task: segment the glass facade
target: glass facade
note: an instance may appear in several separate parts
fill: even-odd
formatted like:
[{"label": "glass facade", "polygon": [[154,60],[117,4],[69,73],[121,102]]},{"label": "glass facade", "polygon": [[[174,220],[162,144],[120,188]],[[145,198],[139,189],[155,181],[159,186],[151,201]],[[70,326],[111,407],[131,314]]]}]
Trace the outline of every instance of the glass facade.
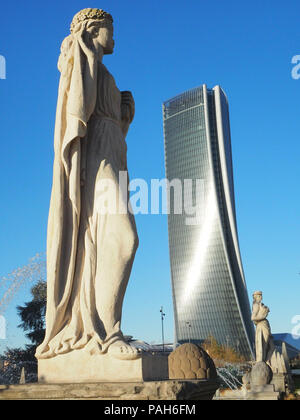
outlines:
[{"label": "glass facade", "polygon": [[[186,179],[194,180],[193,188],[184,192],[184,199],[190,199],[201,215],[200,221],[196,224],[187,224],[187,213],[175,214],[174,194],[169,195],[170,213],[168,217],[169,243],[173,295],[176,341],[180,343],[189,341],[200,342],[212,335],[221,343],[229,345],[248,358],[253,358],[254,329],[251,320],[250,308],[238,244],[235,209],[228,103],[224,93],[218,85],[213,89],[208,89],[204,86],[188,91],[167,101],[163,104],[166,174],[168,180],[180,179],[183,186]],[[201,196],[197,196],[195,185],[196,180],[202,180]]]}]

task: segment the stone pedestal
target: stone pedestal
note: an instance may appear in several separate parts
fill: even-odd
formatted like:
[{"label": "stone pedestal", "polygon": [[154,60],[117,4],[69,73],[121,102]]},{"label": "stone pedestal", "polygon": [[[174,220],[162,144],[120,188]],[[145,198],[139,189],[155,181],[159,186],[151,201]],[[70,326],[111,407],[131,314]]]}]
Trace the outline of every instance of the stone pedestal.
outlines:
[{"label": "stone pedestal", "polygon": [[235,390],[228,390],[218,391],[214,399],[217,400],[279,400],[281,396],[280,392],[276,392],[274,385],[263,385],[259,386],[252,386],[250,391],[244,385],[241,389]]},{"label": "stone pedestal", "polygon": [[140,358],[133,360],[120,360],[112,357],[108,354],[100,355],[91,355],[84,350],[75,350],[67,354],[48,359],[40,359],[38,362],[38,381],[41,383],[55,384],[64,383],[83,383],[106,382],[134,382],[163,380],[168,379],[168,359],[167,354],[162,353],[153,355],[150,353],[142,353]]},{"label": "stone pedestal", "polygon": [[184,381],[182,380],[167,380],[167,381],[115,383],[55,384],[37,384],[15,385],[8,386],[0,385],[0,400],[211,400],[219,385],[217,381],[201,380]]},{"label": "stone pedestal", "polygon": [[280,398],[280,392],[276,392],[274,385],[270,384],[269,385],[257,386],[252,386],[250,391],[247,394],[247,400],[279,400]]}]

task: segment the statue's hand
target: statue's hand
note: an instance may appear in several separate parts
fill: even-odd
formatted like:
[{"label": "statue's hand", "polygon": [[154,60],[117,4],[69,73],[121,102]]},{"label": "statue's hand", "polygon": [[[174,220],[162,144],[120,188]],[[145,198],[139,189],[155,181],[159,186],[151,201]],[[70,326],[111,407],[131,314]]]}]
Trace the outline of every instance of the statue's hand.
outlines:
[{"label": "statue's hand", "polygon": [[135,113],[135,104],[133,96],[131,92],[129,91],[125,91],[121,92],[121,117],[123,121],[130,124],[132,121],[134,117]]},{"label": "statue's hand", "polygon": [[268,316],[269,312],[270,312],[268,307],[264,305],[262,307],[262,315],[266,318]]}]

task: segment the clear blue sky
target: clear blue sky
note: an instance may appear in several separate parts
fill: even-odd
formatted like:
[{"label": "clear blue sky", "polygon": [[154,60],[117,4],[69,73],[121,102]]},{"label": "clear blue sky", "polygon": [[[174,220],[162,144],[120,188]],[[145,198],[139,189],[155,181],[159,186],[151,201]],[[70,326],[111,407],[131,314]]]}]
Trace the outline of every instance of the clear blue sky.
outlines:
[{"label": "clear blue sky", "polygon": [[[70,21],[75,13],[84,7],[99,7],[111,13],[115,22],[115,53],[105,58],[105,63],[115,78],[120,90],[132,90],[136,101],[136,116],[127,138],[130,178],[164,178],[163,136],[161,107],[163,101],[184,91],[205,83],[210,87],[220,84],[228,95],[230,108],[237,216],[241,251],[249,293],[257,289],[264,290],[264,301],[271,309],[270,318],[273,332],[291,332],[291,318],[300,313],[300,255],[299,136],[300,130],[299,107],[300,80],[291,78],[292,56],[300,54],[299,0],[255,0],[244,2],[233,0],[189,0],[185,2],[174,0],[141,0],[62,1],[55,0],[42,4],[34,0],[6,2],[1,6],[0,51],[7,61],[7,80],[0,80],[1,166],[0,189],[1,202],[0,219],[0,277],[25,264],[36,252],[45,252],[47,219],[52,177],[54,124],[59,74],[56,67],[61,42],[68,33]],[[136,217],[140,243],[124,305],[123,332],[148,341],[160,340],[160,306],[164,305],[166,336],[168,340],[173,340],[173,320],[166,216],[145,215]],[[22,331],[16,330],[15,306],[29,299],[27,285],[12,301],[6,315],[8,323],[7,340],[0,340],[0,352],[7,345],[23,345]]]}]

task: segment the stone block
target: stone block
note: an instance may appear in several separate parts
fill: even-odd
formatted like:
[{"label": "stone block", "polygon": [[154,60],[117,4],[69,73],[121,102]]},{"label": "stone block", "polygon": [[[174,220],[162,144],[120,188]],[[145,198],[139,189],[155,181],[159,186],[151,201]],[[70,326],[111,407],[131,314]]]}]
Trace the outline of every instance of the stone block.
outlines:
[{"label": "stone block", "polygon": [[0,386],[0,400],[211,400],[213,397],[219,385],[216,381],[181,381],[170,380],[166,381],[161,381],[117,383],[104,383],[58,384],[32,384],[20,385]]},{"label": "stone block", "polygon": [[162,353],[154,355],[151,353],[142,353],[138,359],[132,360],[121,360],[114,358],[108,354],[100,355],[91,355],[83,349],[81,350],[75,350],[69,353],[48,359],[40,359],[38,362],[38,381],[41,383],[55,384],[62,383],[82,383],[105,382],[134,382],[163,380],[168,379],[168,357]]}]

